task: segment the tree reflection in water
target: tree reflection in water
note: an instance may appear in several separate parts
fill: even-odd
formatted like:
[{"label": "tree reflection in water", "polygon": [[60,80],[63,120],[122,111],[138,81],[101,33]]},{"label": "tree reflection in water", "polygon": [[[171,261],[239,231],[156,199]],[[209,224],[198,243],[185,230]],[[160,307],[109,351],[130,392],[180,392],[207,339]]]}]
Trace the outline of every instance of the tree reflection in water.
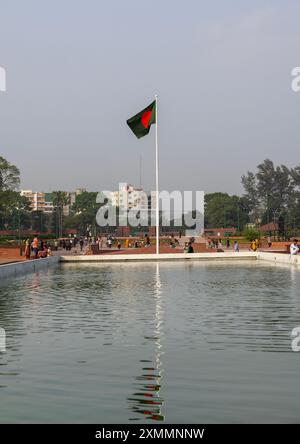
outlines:
[{"label": "tree reflection in water", "polygon": [[159,263],[157,263],[154,278],[155,317],[155,329],[154,336],[145,336],[145,339],[155,343],[155,358],[154,362],[150,360],[141,360],[143,373],[136,378],[137,391],[133,393],[132,397],[128,398],[130,410],[139,416],[129,418],[130,420],[135,421],[145,419],[155,421],[164,421],[165,417],[162,412],[162,409],[164,402],[160,395],[160,393],[162,386],[163,372],[162,361],[163,351],[161,341],[163,334],[162,328],[163,324],[162,289],[159,267]]}]

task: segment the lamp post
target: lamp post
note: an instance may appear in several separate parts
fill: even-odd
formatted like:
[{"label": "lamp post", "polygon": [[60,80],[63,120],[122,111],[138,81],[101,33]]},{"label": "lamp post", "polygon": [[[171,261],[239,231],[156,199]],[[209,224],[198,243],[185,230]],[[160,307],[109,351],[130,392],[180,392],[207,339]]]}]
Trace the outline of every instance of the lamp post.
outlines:
[{"label": "lamp post", "polygon": [[20,247],[21,245],[21,220],[20,209],[19,207],[18,216],[18,230],[19,242]]},{"label": "lamp post", "polygon": [[21,209],[20,202],[17,207],[15,207],[18,213],[18,243],[20,250],[20,256],[22,256],[22,252],[21,237]]},{"label": "lamp post", "polygon": [[40,232],[42,235],[42,225],[43,227],[42,218],[42,211],[40,211],[39,216],[40,221],[39,219],[40,225],[39,223],[40,226]]},{"label": "lamp post", "polygon": [[260,232],[261,221],[262,221],[260,217],[259,216],[256,220],[256,223],[258,228],[259,236],[259,240],[261,237],[261,230]]},{"label": "lamp post", "polygon": [[240,212],[239,201],[238,199],[237,210],[237,225],[238,233],[240,233]]},{"label": "lamp post", "polygon": [[18,232],[19,236],[19,240],[20,252],[20,256],[24,255],[23,254],[22,248],[21,231],[21,210],[19,207],[18,215],[18,219],[19,231],[18,229],[19,233]]},{"label": "lamp post", "polygon": [[[277,208],[276,210],[275,208],[273,211],[273,216],[274,232],[274,238],[275,240],[276,226],[276,216],[278,212]],[[278,230],[277,233],[277,241],[279,236],[278,235]]]}]

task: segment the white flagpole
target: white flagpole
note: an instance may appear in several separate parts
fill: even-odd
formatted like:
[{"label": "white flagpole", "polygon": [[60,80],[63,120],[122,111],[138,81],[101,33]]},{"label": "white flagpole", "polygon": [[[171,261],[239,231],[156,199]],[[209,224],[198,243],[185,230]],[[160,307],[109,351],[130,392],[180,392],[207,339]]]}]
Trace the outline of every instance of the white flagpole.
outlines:
[{"label": "white flagpole", "polygon": [[156,113],[156,254],[159,254],[159,182],[158,163],[159,159],[158,158],[158,97],[159,96],[155,95],[156,107],[155,105]]}]

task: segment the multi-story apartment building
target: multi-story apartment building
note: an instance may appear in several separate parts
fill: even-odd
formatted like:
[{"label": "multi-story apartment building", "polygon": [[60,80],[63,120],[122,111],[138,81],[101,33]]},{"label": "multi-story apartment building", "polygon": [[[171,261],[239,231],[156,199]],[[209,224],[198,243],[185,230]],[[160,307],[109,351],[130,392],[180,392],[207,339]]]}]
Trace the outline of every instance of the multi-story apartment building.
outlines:
[{"label": "multi-story apartment building", "polygon": [[73,192],[66,192],[67,196],[69,200],[69,204],[65,205],[63,208],[63,212],[64,216],[68,216],[70,213],[72,207],[76,200],[76,197],[81,194],[88,191],[84,188],[78,188]]},{"label": "multi-story apartment building", "polygon": [[31,211],[44,211],[45,209],[45,193],[41,192],[34,192],[31,190],[21,190],[20,192],[21,196],[25,196],[29,201]]},{"label": "multi-story apartment building", "polygon": [[54,209],[53,202],[53,197],[52,193],[45,193],[45,203],[44,212],[48,214],[49,214],[53,213]]},{"label": "multi-story apartment building", "polygon": [[[50,214],[54,211],[53,198],[53,193],[35,192],[31,190],[21,190],[20,192],[21,196],[25,196],[29,200],[30,206],[31,211],[41,211],[45,213]],[[69,203],[63,207],[63,212],[64,216],[69,216],[70,212],[72,206],[75,202],[77,196],[82,193],[88,191],[83,188],[78,188],[73,192],[66,192],[67,196],[69,199]]]},{"label": "multi-story apartment building", "polygon": [[120,183],[118,191],[111,192],[110,201],[112,205],[120,208],[129,210],[133,209],[140,210],[148,210],[148,198],[147,194],[143,189],[139,187],[135,187],[129,184],[125,183]]}]

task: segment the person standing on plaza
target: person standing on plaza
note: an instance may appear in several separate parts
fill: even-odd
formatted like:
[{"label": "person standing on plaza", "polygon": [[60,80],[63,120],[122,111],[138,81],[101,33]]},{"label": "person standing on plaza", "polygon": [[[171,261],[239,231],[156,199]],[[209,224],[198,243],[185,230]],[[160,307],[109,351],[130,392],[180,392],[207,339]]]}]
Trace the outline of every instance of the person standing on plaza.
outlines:
[{"label": "person standing on plaza", "polygon": [[299,240],[295,239],[290,246],[290,253],[291,257],[293,255],[297,255],[299,251],[298,241]]},{"label": "person standing on plaza", "polygon": [[191,242],[189,242],[188,245],[187,253],[194,253],[194,250]]},{"label": "person standing on plaza", "polygon": [[36,259],[37,257],[38,259],[38,238],[36,234],[33,240],[33,251]]},{"label": "person standing on plaza", "polygon": [[272,244],[271,236],[268,236],[267,240],[268,244],[268,247],[271,248]]},{"label": "person standing on plaza", "polygon": [[234,247],[233,245],[234,252],[239,252],[239,245],[237,241],[235,239],[234,243]]},{"label": "person standing on plaza", "polygon": [[31,247],[31,243],[29,238],[27,238],[25,242],[25,255],[26,259],[30,259]]}]

